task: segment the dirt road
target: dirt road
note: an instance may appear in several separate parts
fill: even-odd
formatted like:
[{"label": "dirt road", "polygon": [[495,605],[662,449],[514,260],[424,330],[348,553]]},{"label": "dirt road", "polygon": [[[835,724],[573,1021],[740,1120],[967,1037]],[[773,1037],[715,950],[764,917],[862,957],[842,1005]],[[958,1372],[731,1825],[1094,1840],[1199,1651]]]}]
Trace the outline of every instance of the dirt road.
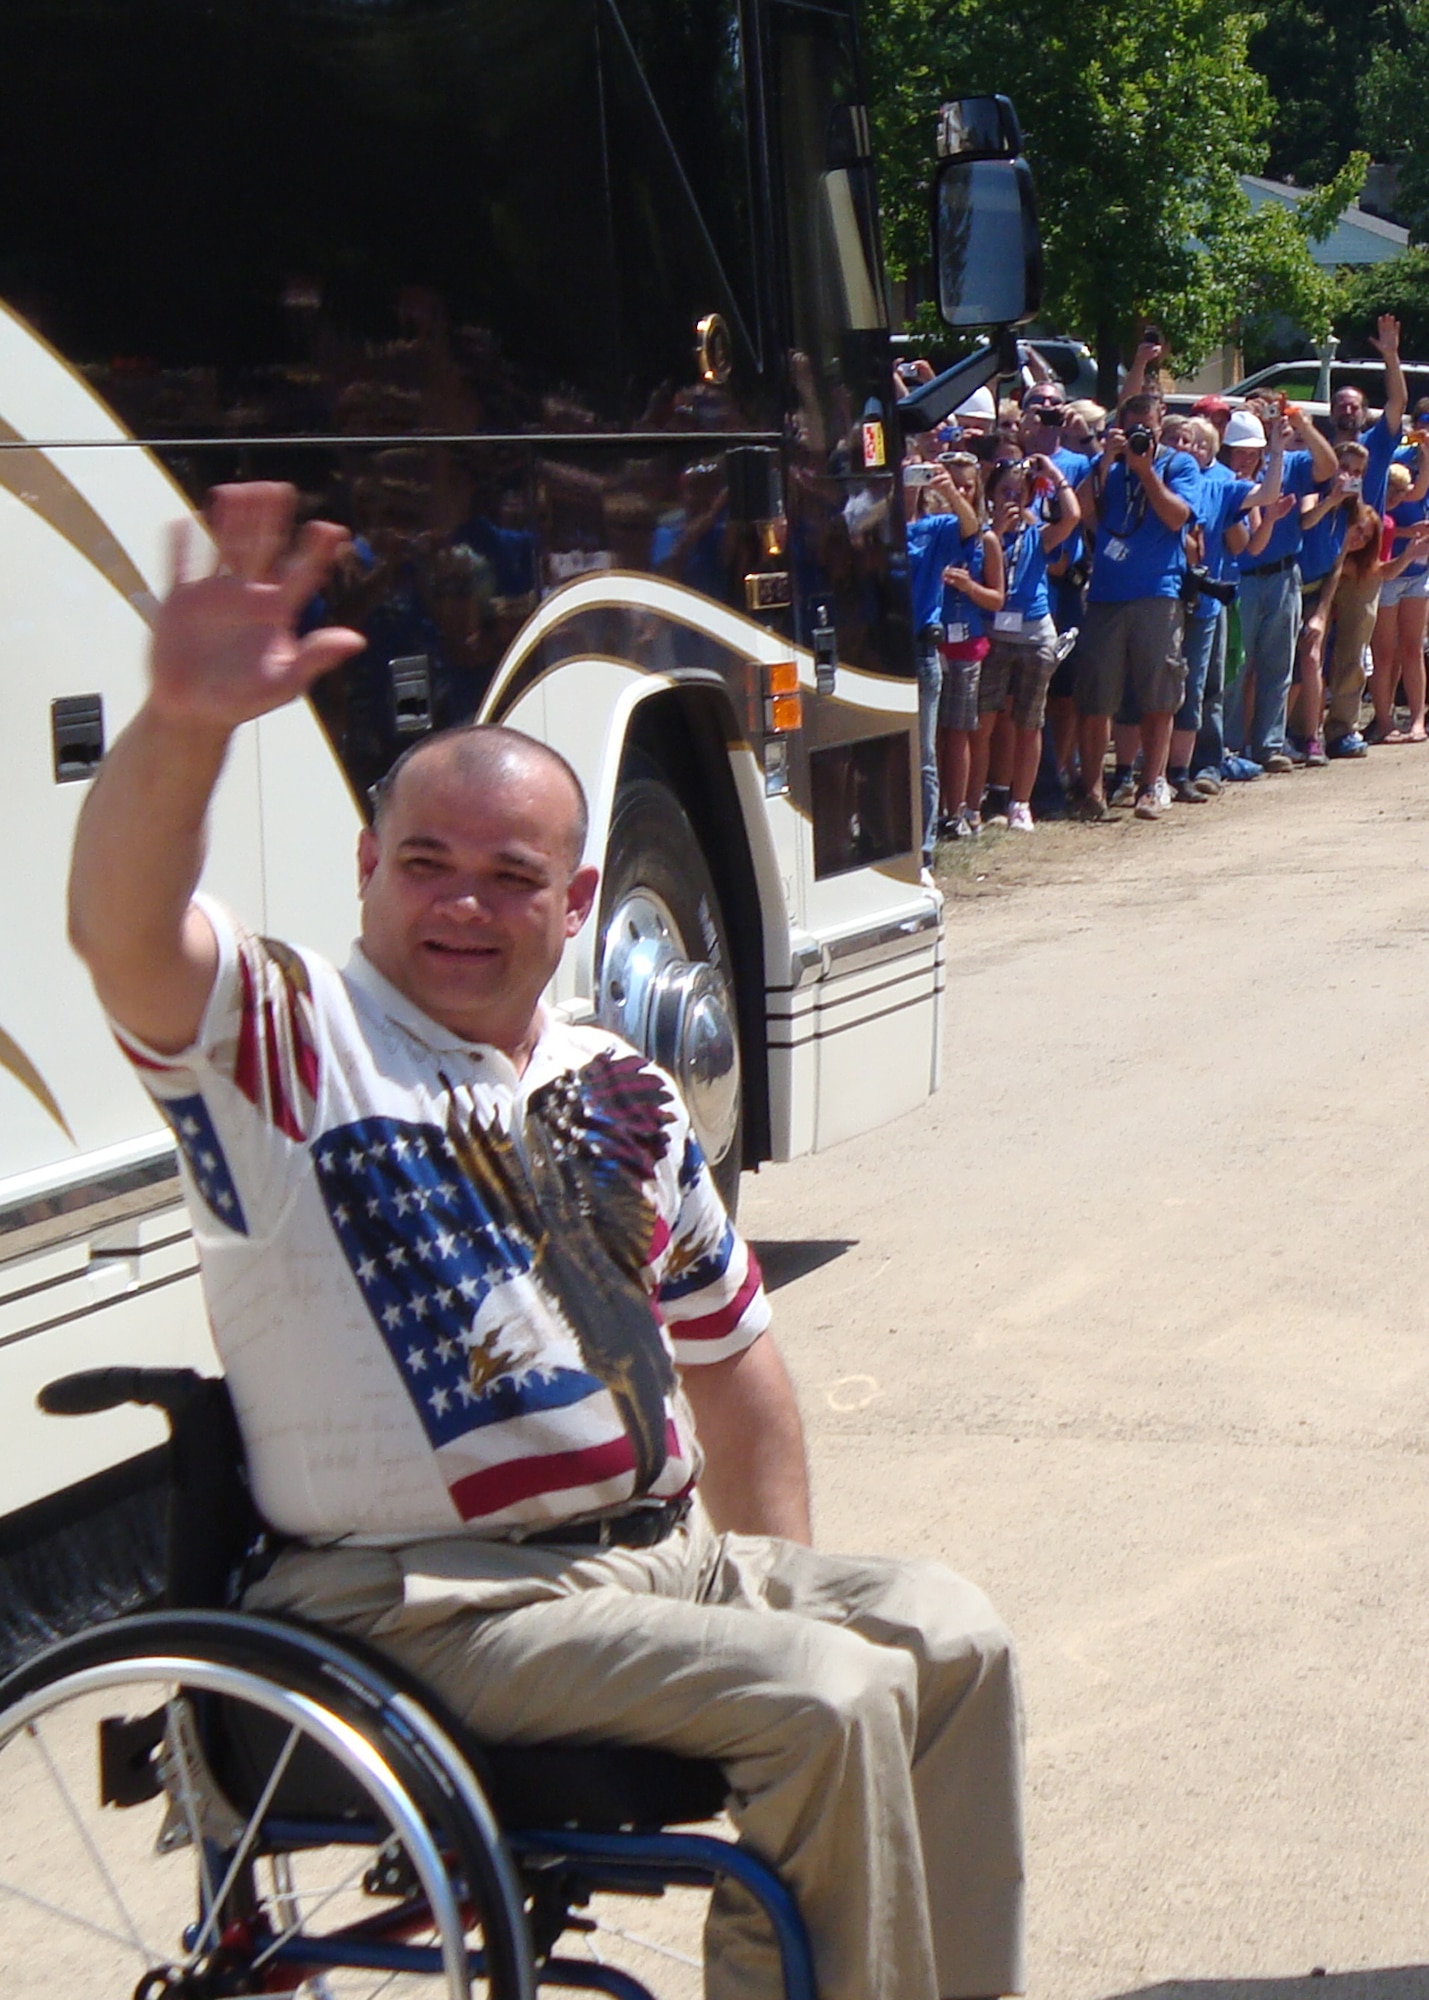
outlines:
[{"label": "dirt road", "polygon": [[741,1216],[776,1284],[776,1323],[806,1405],[825,1545],[939,1554],[985,1583],[1021,1638],[1029,1711],[1032,1993],[1040,2000],[1080,2000],[1190,1982],[1213,2000],[1251,1991],[1279,2000],[1409,2000],[1429,1993],[1429,1336],[1424,1266],[1429,1140],[1423,1042],[1429,986],[1429,750],[1408,749],[1243,788],[1153,826],[1061,827],[987,840],[949,876],[947,1032],[943,1090],[926,1111],[835,1153],[746,1179]]}]

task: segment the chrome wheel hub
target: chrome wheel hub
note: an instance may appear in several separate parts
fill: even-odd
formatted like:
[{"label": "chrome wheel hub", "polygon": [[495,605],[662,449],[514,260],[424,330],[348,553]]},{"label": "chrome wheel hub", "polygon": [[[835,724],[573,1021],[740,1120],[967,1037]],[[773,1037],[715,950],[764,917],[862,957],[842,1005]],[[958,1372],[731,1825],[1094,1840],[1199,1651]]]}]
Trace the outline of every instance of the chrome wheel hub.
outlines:
[{"label": "chrome wheel hub", "polygon": [[701,1146],[711,1166],[723,1159],[735,1138],[740,1102],[739,1050],[724,974],[706,960],[691,960],[666,907],[649,889],[635,889],[623,899],[609,919],[605,932],[598,1012],[601,1020],[670,1072],[679,1084]]}]

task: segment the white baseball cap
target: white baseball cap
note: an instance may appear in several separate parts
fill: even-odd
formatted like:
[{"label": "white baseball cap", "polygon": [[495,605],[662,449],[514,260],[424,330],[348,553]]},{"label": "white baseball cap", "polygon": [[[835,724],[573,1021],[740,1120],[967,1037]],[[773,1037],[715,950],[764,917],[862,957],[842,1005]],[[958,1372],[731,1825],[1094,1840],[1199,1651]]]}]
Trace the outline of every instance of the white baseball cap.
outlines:
[{"label": "white baseball cap", "polygon": [[1249,446],[1264,449],[1267,443],[1266,435],[1261,421],[1249,410],[1239,409],[1232,412],[1228,420],[1222,438],[1222,445],[1229,448]]},{"label": "white baseball cap", "polygon": [[955,415],[960,418],[981,419],[990,422],[996,422],[997,410],[991,390],[984,386],[975,390],[969,398],[957,408]]}]

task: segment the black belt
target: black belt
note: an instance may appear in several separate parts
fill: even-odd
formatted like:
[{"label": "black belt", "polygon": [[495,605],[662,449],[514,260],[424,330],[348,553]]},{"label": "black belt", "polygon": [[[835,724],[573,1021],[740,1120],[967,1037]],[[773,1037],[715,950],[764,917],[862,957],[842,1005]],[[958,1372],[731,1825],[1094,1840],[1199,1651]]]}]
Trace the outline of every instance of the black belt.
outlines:
[{"label": "black belt", "polygon": [[648,1547],[663,1541],[688,1516],[691,1504],[688,1497],[666,1502],[638,1504],[624,1512],[528,1533],[517,1531],[506,1538],[521,1545],[549,1546]]},{"label": "black belt", "polygon": [[1298,554],[1288,555],[1273,563],[1251,567],[1241,567],[1241,576],[1268,576],[1282,573],[1298,563],[1299,559]]}]

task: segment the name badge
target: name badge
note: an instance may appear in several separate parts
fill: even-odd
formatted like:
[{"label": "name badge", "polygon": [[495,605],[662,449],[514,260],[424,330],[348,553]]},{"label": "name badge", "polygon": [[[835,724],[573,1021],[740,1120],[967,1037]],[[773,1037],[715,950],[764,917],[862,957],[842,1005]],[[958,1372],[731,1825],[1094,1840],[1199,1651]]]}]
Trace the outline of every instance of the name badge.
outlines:
[{"label": "name badge", "polygon": [[1023,615],[1016,611],[1000,611],[995,614],[994,623],[995,631],[1005,633],[1020,633],[1023,626]]},{"label": "name badge", "polygon": [[970,636],[968,624],[964,623],[951,623],[946,626],[946,643],[950,645],[965,644]]},{"label": "name badge", "polygon": [[1113,537],[1108,540],[1102,553],[1105,559],[1114,562],[1120,562],[1125,560],[1129,554],[1130,546],[1128,541],[1119,537]]}]

